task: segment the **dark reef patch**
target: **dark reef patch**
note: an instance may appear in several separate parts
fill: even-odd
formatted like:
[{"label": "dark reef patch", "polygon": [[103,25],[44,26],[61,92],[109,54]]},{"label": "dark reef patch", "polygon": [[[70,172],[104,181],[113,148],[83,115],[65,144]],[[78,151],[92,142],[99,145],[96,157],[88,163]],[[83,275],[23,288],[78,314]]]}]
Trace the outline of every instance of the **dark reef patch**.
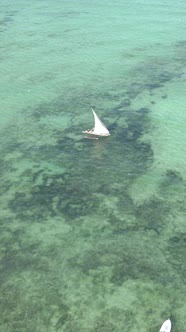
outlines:
[{"label": "dark reef patch", "polygon": [[166,202],[171,202],[172,209],[175,208],[176,210],[179,209],[181,213],[186,213],[186,206],[185,202],[186,196],[186,183],[183,179],[179,172],[178,172],[174,170],[168,169],[162,178],[162,181],[160,185],[160,192],[162,197],[168,201]]},{"label": "dark reef patch", "polygon": [[[17,218],[27,222],[34,221],[41,221],[54,216],[62,216],[69,222],[78,217],[93,213],[99,208],[99,200],[95,194],[113,195],[113,190],[114,184],[121,177],[124,185],[122,191],[115,192],[116,195],[122,194],[126,198],[126,193],[130,184],[135,178],[144,173],[151,164],[153,160],[153,152],[150,144],[146,142],[141,141],[142,136],[150,130],[151,125],[149,115],[151,111],[147,108],[141,108],[135,111],[130,111],[130,101],[127,97],[123,99],[115,110],[116,117],[118,117],[118,121],[111,124],[113,131],[110,139],[90,140],[81,139],[77,140],[69,136],[69,132],[79,133],[79,127],[73,124],[73,119],[70,128],[66,129],[62,132],[59,131],[51,132],[52,139],[56,141],[54,145],[46,144],[29,146],[24,142],[16,143],[11,146],[12,151],[16,150],[22,153],[22,158],[28,158],[39,165],[41,161],[55,163],[67,170],[62,173],[52,174],[47,169],[38,167],[37,171],[33,167],[25,169],[20,177],[20,185],[23,181],[27,184],[24,190],[17,184],[17,191],[7,204],[10,210],[15,213]],[[64,105],[67,105],[67,100],[63,101],[59,99],[54,103],[44,104],[31,111],[30,116],[39,117],[49,114],[55,114],[59,115],[60,112],[68,111]],[[126,126],[122,128],[119,124],[120,117],[125,117]],[[121,199],[120,208],[126,204]],[[75,97],[72,101],[75,105]],[[132,210],[131,203],[130,204],[130,210]]]},{"label": "dark reef patch", "polygon": [[134,98],[139,94],[145,89],[144,83],[138,82],[134,82],[133,84],[132,82],[128,88],[127,95],[129,98],[130,99]]},{"label": "dark reef patch", "polygon": [[[124,282],[129,279],[144,279],[153,279],[155,280],[160,279],[160,276],[163,275],[162,271],[159,271],[152,267],[151,263],[147,258],[144,260],[139,258],[137,254],[135,255],[136,254],[131,255],[128,251],[125,255],[124,253],[123,256],[119,264],[115,264],[114,268],[113,269],[113,273],[110,281],[115,284],[119,286],[121,286],[123,282]],[[165,267],[163,270],[164,270],[165,273]]]},{"label": "dark reef patch", "polygon": [[149,115],[150,110],[146,108],[142,108],[136,111],[126,112],[126,126],[127,127],[123,128],[117,125],[113,134],[115,137],[115,150],[118,155],[126,155],[128,160],[128,165],[130,165],[128,168],[130,173],[141,174],[149,167],[153,160],[153,151],[150,144],[151,143],[143,142],[139,139],[150,130],[151,126]]},{"label": "dark reef patch", "polygon": [[[113,237],[104,241],[103,237],[99,239],[99,237],[97,238],[96,247],[84,253],[84,255],[80,257],[76,255],[68,261],[69,265],[82,271],[86,275],[92,276],[94,283],[98,285],[105,280],[108,280],[115,285],[120,286],[127,280],[141,279],[145,280],[155,280],[165,284],[172,280],[172,276],[170,275],[165,278],[165,274],[167,270],[166,266],[161,267],[161,262],[158,260],[152,264],[151,255],[159,249],[154,249],[153,244],[149,243],[148,246],[145,242],[145,249],[137,234],[137,237],[129,232],[129,234],[115,234],[115,239]],[[131,243],[127,238],[133,239]]]},{"label": "dark reef patch", "polygon": [[168,250],[168,257],[169,261],[173,267],[177,275],[178,273],[185,284],[186,278],[186,267],[184,263],[185,262],[186,244],[186,233],[182,233],[176,232],[174,236],[170,238],[167,248]]},{"label": "dark reef patch", "polygon": [[[38,255],[38,250],[40,243],[39,241],[25,242],[25,231],[18,228],[14,230],[11,229],[11,225],[12,221],[11,219],[3,218],[0,222],[1,228],[0,241],[1,245],[0,260],[0,279],[2,283],[11,277],[11,275],[24,271],[24,272],[34,270],[45,272],[49,269],[48,268],[47,261]],[[6,227],[2,225],[6,222]]]},{"label": "dark reef patch", "polygon": [[[136,80],[128,87],[128,94],[129,98],[135,98],[139,94],[146,90],[148,90],[151,94],[152,90],[162,88],[166,83],[171,81],[176,78],[180,78],[183,74],[183,69],[180,64],[174,62],[173,61],[171,65],[169,61],[165,61],[157,58],[153,58],[155,59],[145,61],[141,63],[139,63],[133,71],[131,76],[136,76]],[[184,60],[185,51],[182,46],[181,51],[182,55],[180,55],[180,62]],[[176,56],[179,57],[179,54]],[[179,45],[178,48],[179,50]]]},{"label": "dark reef patch", "polygon": [[6,14],[8,15],[4,15],[6,16],[0,20],[0,32],[5,32],[8,28],[10,24],[14,21],[13,16],[12,14]]},{"label": "dark reef patch", "polygon": [[22,192],[16,192],[14,198],[9,201],[9,207],[16,215],[20,220],[35,221],[42,221],[49,217],[53,217],[57,215],[60,215],[70,220],[89,213],[89,211],[93,211],[98,205],[97,199],[95,198],[85,182],[83,182],[79,177],[72,176],[68,173],[64,173],[53,175],[42,174],[42,184],[34,185],[29,189],[28,193]]},{"label": "dark reef patch", "polygon": [[56,324],[55,327],[57,331],[62,328],[65,323],[70,319],[69,312],[69,308],[66,304],[62,303],[61,304],[59,308],[60,312],[60,318],[58,319]]},{"label": "dark reef patch", "polygon": [[39,104],[33,108],[29,108],[23,111],[30,115],[31,118],[37,121],[46,116],[62,116],[67,114],[71,114],[72,116],[72,120],[73,122],[73,118],[77,113],[76,109],[83,109],[86,103],[89,105],[91,100],[91,96],[83,90],[83,96],[78,96],[74,93],[64,96],[64,95],[52,100],[51,102],[44,102]]},{"label": "dark reef patch", "polygon": [[186,40],[181,40],[183,41],[178,41],[174,46],[175,57],[175,61],[179,64],[182,65],[182,70],[183,70],[186,64]]},{"label": "dark reef patch", "polygon": [[166,218],[169,214],[171,205],[166,202],[157,198],[149,201],[135,208],[135,215],[139,223],[139,228],[142,228],[146,230],[153,230],[159,234],[162,229],[162,228],[166,226]]},{"label": "dark reef patch", "polygon": [[[166,172],[166,180],[167,182],[171,182],[173,181],[177,183],[179,183],[183,181],[181,176],[178,172],[174,170],[168,169]],[[165,186],[165,182],[164,180],[164,184]]]}]

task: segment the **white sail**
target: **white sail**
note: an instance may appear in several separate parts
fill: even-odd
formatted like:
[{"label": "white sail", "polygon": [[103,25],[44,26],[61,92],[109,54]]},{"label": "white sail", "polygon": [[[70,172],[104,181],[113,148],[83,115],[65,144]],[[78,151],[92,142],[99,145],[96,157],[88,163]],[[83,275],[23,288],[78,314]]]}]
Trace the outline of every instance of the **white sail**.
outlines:
[{"label": "white sail", "polygon": [[94,121],[95,123],[93,128],[91,129],[89,129],[85,131],[82,132],[85,133],[89,135],[102,136],[110,136],[109,130],[106,127],[99,118],[93,109],[92,110],[94,117]]},{"label": "white sail", "polygon": [[164,321],[163,325],[161,327],[159,332],[170,332],[171,330],[171,321],[169,318],[168,320]]},{"label": "white sail", "polygon": [[95,124],[95,125],[93,129],[93,133],[96,135],[103,136],[109,136],[110,134],[107,128],[106,127],[99,118],[93,109],[92,110],[94,116]]}]

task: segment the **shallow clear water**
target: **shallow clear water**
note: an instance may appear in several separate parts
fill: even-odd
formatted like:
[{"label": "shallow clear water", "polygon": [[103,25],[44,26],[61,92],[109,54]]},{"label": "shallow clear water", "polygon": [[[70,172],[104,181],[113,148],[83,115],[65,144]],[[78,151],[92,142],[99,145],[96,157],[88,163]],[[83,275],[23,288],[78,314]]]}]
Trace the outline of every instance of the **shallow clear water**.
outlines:
[{"label": "shallow clear water", "polygon": [[[13,332],[56,332],[125,332],[158,331],[163,321],[170,316],[174,331],[183,331],[186,323],[185,313],[186,277],[185,259],[186,239],[185,217],[186,213],[186,125],[185,98],[186,82],[186,47],[185,22],[186,6],[184,1],[122,1],[38,1],[27,2],[18,0],[14,3],[7,1],[1,1],[0,26],[0,93],[1,97],[0,118],[1,151],[0,158],[0,209],[0,331]],[[92,106],[112,133],[110,137],[97,140],[86,140],[81,131],[93,126]]]}]

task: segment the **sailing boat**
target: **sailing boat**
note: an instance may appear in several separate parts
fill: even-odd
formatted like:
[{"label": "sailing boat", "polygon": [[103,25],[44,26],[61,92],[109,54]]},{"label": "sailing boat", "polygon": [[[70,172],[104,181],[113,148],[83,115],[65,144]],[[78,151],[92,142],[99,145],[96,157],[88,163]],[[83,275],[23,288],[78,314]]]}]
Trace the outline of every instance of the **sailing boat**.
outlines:
[{"label": "sailing boat", "polygon": [[94,121],[95,123],[93,128],[91,129],[89,129],[85,131],[82,132],[89,135],[99,136],[97,137],[102,136],[110,136],[109,130],[106,127],[99,118],[93,109],[92,110],[94,117]]},{"label": "sailing boat", "polygon": [[168,320],[164,321],[163,325],[161,327],[159,332],[170,332],[171,330],[171,321],[169,318]]}]

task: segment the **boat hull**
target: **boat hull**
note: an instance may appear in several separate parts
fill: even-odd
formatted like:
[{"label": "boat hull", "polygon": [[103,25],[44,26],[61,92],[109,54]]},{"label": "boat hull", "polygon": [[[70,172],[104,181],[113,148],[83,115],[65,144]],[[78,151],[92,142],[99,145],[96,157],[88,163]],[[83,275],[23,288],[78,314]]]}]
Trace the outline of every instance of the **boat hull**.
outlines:
[{"label": "boat hull", "polygon": [[110,133],[107,134],[103,133],[104,134],[100,133],[98,134],[91,130],[87,130],[82,132],[85,133],[87,135],[99,137],[106,137],[110,136]]}]

